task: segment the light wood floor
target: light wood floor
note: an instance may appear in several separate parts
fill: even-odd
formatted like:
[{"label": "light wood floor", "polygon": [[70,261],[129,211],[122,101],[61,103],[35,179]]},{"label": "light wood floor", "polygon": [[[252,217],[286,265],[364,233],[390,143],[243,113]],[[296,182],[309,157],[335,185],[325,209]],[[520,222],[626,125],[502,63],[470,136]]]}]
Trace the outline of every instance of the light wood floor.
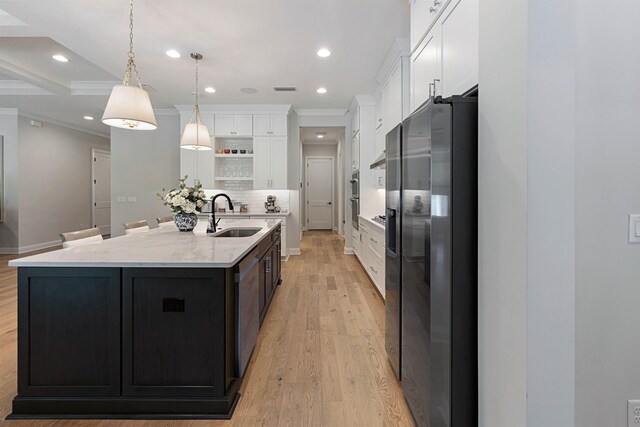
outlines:
[{"label": "light wood floor", "polygon": [[185,427],[224,426],[336,426],[412,426],[411,416],[402,397],[401,390],[386,359],[384,347],[384,306],[365,272],[355,257],[343,255],[343,244],[334,232],[305,232],[301,243],[302,255],[290,257],[283,265],[283,283],[277,290],[260,333],[252,361],[243,385],[242,395],[231,421],[134,421],[110,420],[3,421],[11,411],[11,400],[16,393],[16,271],[7,267],[8,257],[0,257],[0,414],[2,426],[63,426],[102,427],[129,426],[144,427],[167,426]]}]

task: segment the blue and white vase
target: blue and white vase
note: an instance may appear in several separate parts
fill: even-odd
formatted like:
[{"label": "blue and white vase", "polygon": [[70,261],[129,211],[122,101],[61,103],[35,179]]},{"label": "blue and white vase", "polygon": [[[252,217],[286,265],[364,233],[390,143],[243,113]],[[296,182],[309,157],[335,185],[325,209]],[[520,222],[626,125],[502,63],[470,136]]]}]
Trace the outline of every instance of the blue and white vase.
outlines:
[{"label": "blue and white vase", "polygon": [[198,221],[197,215],[194,213],[176,213],[174,216],[174,220],[176,225],[179,230],[183,232],[187,232],[192,231],[195,227]]}]

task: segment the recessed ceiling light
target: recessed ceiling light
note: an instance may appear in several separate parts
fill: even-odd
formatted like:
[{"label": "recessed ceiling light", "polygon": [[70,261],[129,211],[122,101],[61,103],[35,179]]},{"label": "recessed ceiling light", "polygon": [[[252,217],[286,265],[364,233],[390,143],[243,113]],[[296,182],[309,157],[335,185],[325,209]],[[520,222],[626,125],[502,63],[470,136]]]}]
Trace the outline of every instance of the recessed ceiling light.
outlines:
[{"label": "recessed ceiling light", "polygon": [[178,51],[171,49],[166,51],[166,55],[172,58],[176,58],[176,59],[181,57],[181,55]]},{"label": "recessed ceiling light", "polygon": [[216,92],[215,88],[211,87],[206,87],[205,90],[205,92],[210,93],[214,93]]},{"label": "recessed ceiling light", "polygon": [[254,94],[258,92],[258,90],[254,88],[246,87],[242,88],[241,87],[240,91],[247,94]]},{"label": "recessed ceiling light", "polygon": [[69,62],[69,59],[64,56],[60,54],[56,54],[52,56],[53,59],[59,62],[61,62],[65,63]]},{"label": "recessed ceiling light", "polygon": [[87,120],[91,121],[94,120],[94,117],[90,116],[87,115],[87,116],[82,117],[86,120]]},{"label": "recessed ceiling light", "polygon": [[324,135],[320,134],[319,135],[318,133],[317,138],[320,139],[324,138]]},{"label": "recessed ceiling light", "polygon": [[317,51],[317,55],[324,58],[330,56],[331,54],[331,52],[326,48],[322,48]]},{"label": "recessed ceiling light", "polygon": [[319,94],[323,94],[327,93],[327,89],[323,87],[321,87],[317,89],[317,93]]}]

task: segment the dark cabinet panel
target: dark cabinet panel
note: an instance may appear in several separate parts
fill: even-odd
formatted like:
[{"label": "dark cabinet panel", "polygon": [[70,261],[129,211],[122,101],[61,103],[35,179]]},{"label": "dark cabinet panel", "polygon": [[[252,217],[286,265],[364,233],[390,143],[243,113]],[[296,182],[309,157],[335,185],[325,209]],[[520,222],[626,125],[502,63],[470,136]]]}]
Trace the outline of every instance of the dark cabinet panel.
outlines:
[{"label": "dark cabinet panel", "polygon": [[225,391],[225,319],[226,303],[225,269],[156,269],[132,268],[123,270],[123,396],[222,396]]},{"label": "dark cabinet panel", "polygon": [[103,268],[21,268],[19,272],[18,297],[19,335],[18,344],[18,393],[24,397],[40,395],[55,396],[118,396],[120,392],[120,270]]}]

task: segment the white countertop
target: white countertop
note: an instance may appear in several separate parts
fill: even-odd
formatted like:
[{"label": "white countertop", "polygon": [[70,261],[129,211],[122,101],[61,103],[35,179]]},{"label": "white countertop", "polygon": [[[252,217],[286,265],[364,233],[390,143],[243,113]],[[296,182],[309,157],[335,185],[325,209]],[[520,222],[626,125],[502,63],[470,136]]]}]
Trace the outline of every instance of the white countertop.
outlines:
[{"label": "white countertop", "polygon": [[233,266],[255,247],[271,230],[281,223],[282,219],[246,219],[234,220],[226,219],[218,225],[223,229],[231,228],[262,227],[254,236],[235,238],[222,238],[210,237],[206,235],[207,221],[199,221],[194,232],[181,232],[172,227],[153,229],[147,232],[122,236],[83,246],[63,249],[9,261],[9,266],[16,267],[161,267],[184,268],[225,268]]},{"label": "white countertop", "polygon": [[366,221],[379,229],[383,231],[385,230],[385,225],[379,223],[371,219],[361,215],[358,217]]},{"label": "white countertop", "polygon": [[[290,212],[269,213],[261,212],[237,213],[228,213],[230,212],[220,213],[216,212],[215,214],[216,218],[227,218],[232,217],[237,218],[260,217],[282,217],[289,216]],[[199,213],[198,216],[204,216],[208,217],[210,213]]]}]

